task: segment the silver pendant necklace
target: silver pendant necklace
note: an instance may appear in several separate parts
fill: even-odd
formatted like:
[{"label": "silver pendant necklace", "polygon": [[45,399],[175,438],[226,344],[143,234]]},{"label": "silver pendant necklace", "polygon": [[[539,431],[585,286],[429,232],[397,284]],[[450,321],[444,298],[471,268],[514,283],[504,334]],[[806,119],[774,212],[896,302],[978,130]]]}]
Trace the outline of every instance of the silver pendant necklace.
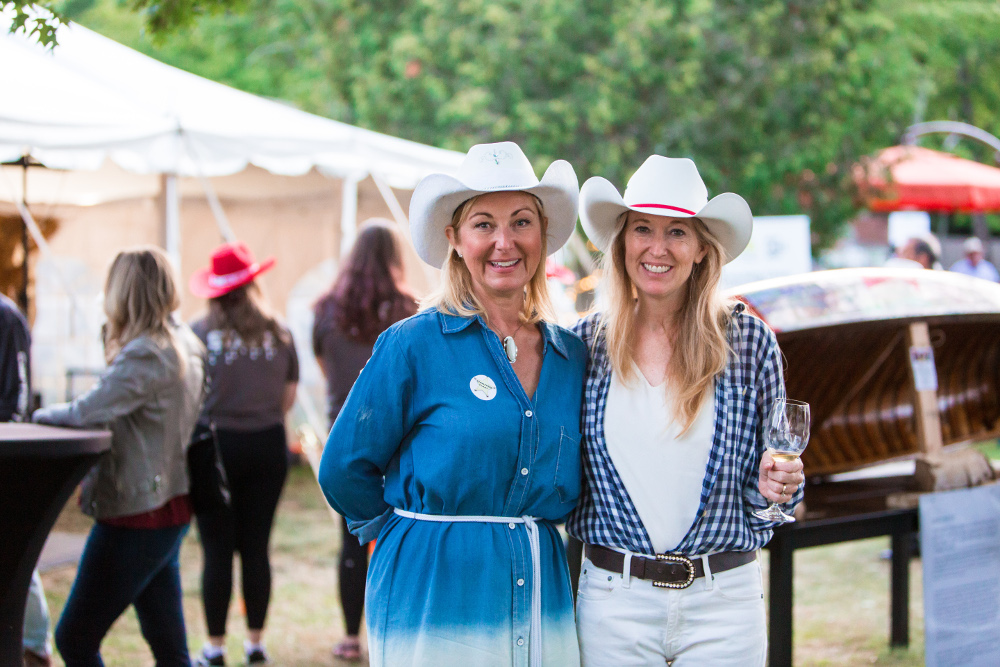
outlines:
[{"label": "silver pendant necklace", "polygon": [[510,363],[512,364],[516,361],[518,350],[514,337],[520,330],[523,327],[524,323],[523,321],[513,333],[514,334],[504,337],[502,340],[504,351]]},{"label": "silver pendant necklace", "polygon": [[504,350],[509,361],[513,364],[516,360],[518,349],[512,336],[508,336],[503,339],[503,344]]}]

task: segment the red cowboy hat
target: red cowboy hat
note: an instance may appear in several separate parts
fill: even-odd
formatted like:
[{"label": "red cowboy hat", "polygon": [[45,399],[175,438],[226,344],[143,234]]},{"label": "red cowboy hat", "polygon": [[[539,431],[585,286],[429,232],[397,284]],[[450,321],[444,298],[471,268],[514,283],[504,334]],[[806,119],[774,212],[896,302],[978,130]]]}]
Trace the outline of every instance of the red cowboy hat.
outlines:
[{"label": "red cowboy hat", "polygon": [[251,282],[256,276],[274,267],[275,257],[270,257],[262,262],[257,262],[250,249],[243,242],[225,243],[215,250],[211,257],[211,266],[197,270],[190,279],[189,287],[192,293],[199,297],[208,299],[218,297]]}]

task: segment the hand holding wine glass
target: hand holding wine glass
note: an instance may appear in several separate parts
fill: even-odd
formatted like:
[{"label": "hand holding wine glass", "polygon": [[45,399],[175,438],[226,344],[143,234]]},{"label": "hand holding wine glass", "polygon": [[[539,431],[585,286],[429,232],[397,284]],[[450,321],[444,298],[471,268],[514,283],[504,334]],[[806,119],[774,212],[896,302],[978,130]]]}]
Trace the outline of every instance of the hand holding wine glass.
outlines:
[{"label": "hand holding wine glass", "polygon": [[[788,462],[799,458],[808,443],[810,427],[810,408],[807,403],[786,399],[778,399],[773,405],[764,428],[764,438],[769,453],[776,462]],[[794,518],[784,513],[777,503],[771,503],[768,508],[754,512],[754,516],[776,523],[795,522]]]}]

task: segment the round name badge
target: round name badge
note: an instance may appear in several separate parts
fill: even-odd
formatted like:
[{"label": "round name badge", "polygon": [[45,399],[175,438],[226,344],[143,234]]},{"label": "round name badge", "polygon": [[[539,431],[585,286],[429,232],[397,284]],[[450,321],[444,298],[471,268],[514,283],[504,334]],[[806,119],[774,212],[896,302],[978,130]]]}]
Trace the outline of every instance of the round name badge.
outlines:
[{"label": "round name badge", "polygon": [[470,382],[470,388],[473,394],[478,398],[485,401],[491,400],[496,396],[497,390],[495,382],[487,376],[483,375],[476,375]]}]

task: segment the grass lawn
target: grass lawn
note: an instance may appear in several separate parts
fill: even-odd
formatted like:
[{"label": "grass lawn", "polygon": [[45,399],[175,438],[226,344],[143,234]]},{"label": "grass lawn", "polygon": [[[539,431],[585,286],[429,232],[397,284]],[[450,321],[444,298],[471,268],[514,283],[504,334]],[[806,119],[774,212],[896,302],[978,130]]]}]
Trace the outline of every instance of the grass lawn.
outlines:
[{"label": "grass lawn", "polygon": [[[910,649],[889,651],[889,562],[880,559],[880,553],[890,545],[888,537],[795,551],[795,665],[844,665],[877,664],[904,666],[923,665],[923,616],[920,560],[911,563]],[[294,467],[279,508],[272,544],[273,587],[265,640],[274,663],[288,667],[347,665],[332,658],[329,649],[344,633],[336,586],[336,555],[339,548],[339,530],[330,515],[307,467]],[[199,594],[201,552],[193,528],[184,545],[181,556],[186,619],[192,655],[203,645],[205,629]],[[154,664],[131,609],[111,630],[103,645],[103,656],[108,667],[150,667]],[[65,567],[42,574],[53,620],[58,619],[76,571],[74,567]],[[238,598],[234,597],[229,623],[228,665],[242,665],[245,622]],[[58,521],[56,530],[87,532],[90,522],[70,503]]]},{"label": "grass lawn", "polygon": [[[331,647],[343,634],[343,623],[337,595],[336,556],[339,550],[339,525],[335,524],[308,467],[292,467],[279,509],[272,540],[272,594],[265,635],[265,643],[275,665],[308,667],[353,664],[335,661],[330,654]],[[201,553],[194,523],[182,547],[181,562],[185,617],[192,657],[205,642],[205,625],[200,599]],[[102,646],[102,657],[108,667],[153,667],[152,656],[140,633],[134,612],[131,608],[111,629]],[[69,591],[75,572],[75,567],[64,567],[42,575],[53,623],[57,620]],[[245,618],[238,594],[234,594],[227,630],[227,665],[243,665],[243,640],[245,636]],[[87,532],[91,523],[70,501],[56,525],[57,530]],[[57,658],[54,664],[61,667],[63,663]],[[235,577],[239,579],[238,559]]]},{"label": "grass lawn", "polygon": [[1000,440],[996,439],[985,441],[976,444],[976,448],[989,458],[995,462],[1000,461]]}]

